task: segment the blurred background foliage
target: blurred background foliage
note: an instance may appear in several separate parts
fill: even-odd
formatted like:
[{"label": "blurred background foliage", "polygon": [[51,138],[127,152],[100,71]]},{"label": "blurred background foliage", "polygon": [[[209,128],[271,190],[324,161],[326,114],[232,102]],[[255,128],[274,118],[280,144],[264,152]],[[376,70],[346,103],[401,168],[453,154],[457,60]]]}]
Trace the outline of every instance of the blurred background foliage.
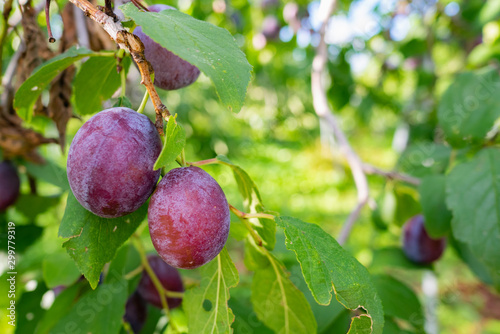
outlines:
[{"label": "blurred background foliage", "polygon": [[[254,0],[172,1],[153,1],[170,4],[193,16],[230,30],[254,69],[245,106],[238,114],[231,114],[220,104],[210,80],[202,75],[196,83],[178,91],[160,92],[163,102],[177,115],[187,134],[186,157],[188,161],[208,159],[220,154],[225,155],[246,170],[259,187],[266,209],[321,225],[331,235],[336,236],[356,202],[356,189],[348,167],[327,126],[319,122],[312,105],[310,77],[317,38],[319,1]],[[497,67],[500,59],[500,2],[496,0],[413,0],[340,0],[327,32],[329,84],[328,99],[355,150],[365,162],[386,170],[397,168],[415,176],[422,176],[428,168],[439,168],[439,154],[416,161],[410,159],[407,148],[416,145],[444,144],[443,135],[437,124],[437,103],[458,72],[490,65]],[[421,210],[415,187],[369,175],[372,203],[364,209],[345,247],[373,273],[389,273],[410,286],[425,305],[420,282],[427,269],[399,263],[385,250],[400,246],[401,225],[410,217]],[[33,167],[23,161],[18,161],[22,180],[22,196],[16,205],[0,216],[3,221],[15,221],[18,230],[26,229],[22,239],[18,239],[18,270],[22,275],[21,291],[34,294],[44,282],[44,268],[51,259],[65,254],[56,233],[64,211],[66,196],[60,188],[44,181],[44,176],[36,179],[37,195],[32,195],[27,174]],[[463,264],[452,247],[448,247],[444,257],[434,267],[439,284],[437,315],[440,333],[500,333],[500,299]],[[232,239],[230,251],[242,277],[242,284],[231,293],[235,298],[229,303],[237,316],[235,328],[244,328],[249,297],[247,272],[243,264],[241,243]],[[204,168],[218,181],[232,204],[241,207],[241,200],[230,170],[218,165]],[[320,328],[326,333],[342,332],[337,325],[348,319],[335,304],[327,313],[313,304]],[[294,256],[285,249],[282,235],[278,235],[277,251],[309,300],[311,296],[301,278]],[[144,92],[137,69],[131,65],[127,83],[127,94],[134,108],[138,107]],[[41,154],[55,166],[65,167],[68,143],[63,154],[57,144],[40,147]],[[49,137],[58,137],[56,126],[47,118],[35,117],[31,126]],[[51,7],[52,29],[57,40],[62,31],[61,9],[66,1],[61,0]],[[19,43],[19,37],[11,33],[4,45],[2,67],[4,71]],[[67,144],[90,115],[72,119],[68,125]],[[44,312],[43,305],[26,311],[25,327],[33,317]],[[45,15],[40,13],[38,19],[40,25],[45,27]],[[0,332],[10,330],[2,318]],[[111,107],[116,99],[104,102],[104,107]],[[153,118],[153,107],[148,103],[147,112]],[[3,310],[7,301],[2,294],[0,301]],[[5,276],[1,276],[0,285],[6,289]],[[187,278],[197,275],[183,271]],[[266,333],[265,327],[259,327],[259,333]],[[449,150],[444,145],[436,150]],[[63,173],[52,173],[63,178]]]}]

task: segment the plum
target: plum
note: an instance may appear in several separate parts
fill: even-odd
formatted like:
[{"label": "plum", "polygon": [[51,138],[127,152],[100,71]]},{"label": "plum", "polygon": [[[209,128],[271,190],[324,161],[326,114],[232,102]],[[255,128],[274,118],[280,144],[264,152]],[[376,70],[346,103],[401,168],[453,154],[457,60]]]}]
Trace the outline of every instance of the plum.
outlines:
[{"label": "plum", "polygon": [[148,221],[151,238],[155,248],[164,261],[177,268],[192,269],[207,263],[217,256],[223,248],[228,237],[230,222],[230,216],[228,204],[224,193],[218,184],[210,175],[200,168],[191,166],[174,169],[168,172],[160,182],[150,201],[148,211]]},{"label": "plum", "polygon": [[116,218],[133,212],[144,204],[153,191],[160,175],[160,170],[153,170],[154,164],[161,150],[161,141],[155,127],[148,117],[128,108],[117,107],[102,111],[90,118],[79,130],[73,140],[68,154],[67,169],[69,183],[75,197],[82,206],[96,215],[106,218]]},{"label": "plum", "polygon": [[147,306],[146,302],[136,290],[128,299],[125,306],[125,311],[124,320],[129,323],[134,333],[139,333],[144,325],[146,321],[147,317]]},{"label": "plum", "polygon": [[[161,89],[170,90],[176,90],[187,86],[196,81],[199,76],[200,72],[197,67],[182,59],[156,42],[143,32],[141,27],[139,26],[134,30],[134,34],[139,37],[144,45],[144,51],[146,59],[150,62],[155,74],[154,81],[154,85]],[[176,10],[173,7],[161,4],[158,4],[148,7],[149,11],[154,12],[158,12],[169,9]]]},{"label": "plum", "polygon": [[[153,255],[148,256],[148,261],[152,269],[165,289],[169,291],[180,292],[184,292],[184,286],[180,275],[177,269],[164,262],[159,256]],[[160,296],[149,275],[145,270],[143,273],[137,289],[142,298],[154,306],[161,309],[162,307]],[[167,298],[168,308],[172,309],[180,305],[183,299],[178,298]]]},{"label": "plum", "polygon": [[280,29],[280,25],[276,17],[271,15],[265,17],[262,24],[262,33],[267,39],[272,40],[276,40],[279,36]]},{"label": "plum", "polygon": [[424,225],[424,217],[421,215],[416,215],[408,220],[405,224],[403,230],[403,250],[408,259],[416,263],[423,264],[429,264],[439,259],[444,251],[446,244],[445,238],[433,239],[429,237]]},{"label": "plum", "polygon": [[20,189],[20,180],[17,171],[16,167],[8,161],[0,162],[0,211],[6,210],[10,205],[14,204],[17,199],[19,195]]}]

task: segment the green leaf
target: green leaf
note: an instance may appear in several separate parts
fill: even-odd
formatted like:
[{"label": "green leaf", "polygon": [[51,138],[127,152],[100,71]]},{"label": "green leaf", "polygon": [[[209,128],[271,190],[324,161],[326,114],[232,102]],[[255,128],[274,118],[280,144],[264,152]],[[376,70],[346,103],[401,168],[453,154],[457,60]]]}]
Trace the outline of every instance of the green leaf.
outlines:
[{"label": "green leaf", "polygon": [[249,317],[254,312],[251,303],[251,288],[239,286],[231,289],[231,297],[229,301],[229,304],[235,316],[235,320],[233,324],[234,333],[256,334],[273,334],[275,333],[268,328],[255,316]]},{"label": "green leaf", "polygon": [[119,280],[126,274],[137,268],[141,265],[141,261],[139,253],[133,245],[132,243],[125,243],[117,252],[114,258],[111,262],[107,273],[105,279],[105,283],[111,283]]},{"label": "green leaf", "polygon": [[370,272],[385,272],[389,268],[402,268],[407,270],[412,269],[418,270],[431,268],[430,265],[425,265],[417,264],[409,260],[406,256],[403,251],[400,247],[388,247],[384,248],[378,249],[373,252],[373,259],[370,268]]},{"label": "green leaf", "polygon": [[398,166],[401,171],[419,177],[431,174],[436,174],[443,173],[446,169],[448,165],[451,153],[451,149],[446,146],[437,144],[430,142],[422,142],[409,146],[403,153],[398,162]]},{"label": "green leaf", "polygon": [[73,283],[79,278],[81,274],[74,262],[71,258],[67,253],[54,253],[44,258],[42,263],[43,273],[43,277],[46,284],[48,288],[53,288],[59,285],[69,286]]},{"label": "green leaf", "polygon": [[96,290],[90,291],[81,297],[73,307],[57,324],[49,333],[65,333],[71,330],[67,328],[74,328],[70,331],[79,331],[82,333],[119,333],[122,323],[122,318],[125,312],[125,305],[128,295],[127,291],[128,285],[126,279],[111,283],[102,283]]},{"label": "green leaf", "polygon": [[93,55],[93,52],[83,47],[72,47],[65,52],[53,58],[39,66],[33,73],[19,88],[14,97],[14,108],[16,109],[19,116],[26,121],[30,122],[32,118],[33,106],[42,92],[53,79],[64,70],[75,62],[85,57]]},{"label": "green leaf", "polygon": [[[332,297],[332,290],[339,302],[349,309],[355,310],[361,306],[367,313],[366,317],[371,317],[370,326],[375,334],[382,333],[384,318],[382,304],[368,272],[357,260],[340,246],[336,240],[316,225],[307,223],[293,217],[276,217],[277,224],[284,229],[287,248],[294,251],[301,266],[302,273],[315,299],[319,304],[328,305]],[[359,328],[361,323],[366,323],[366,319],[360,318],[353,318],[353,322],[360,323],[352,326]]]},{"label": "green leaf", "polygon": [[49,310],[45,313],[43,317],[40,321],[36,329],[36,334],[45,334],[49,333],[51,328],[52,328],[71,310],[82,290],[85,284],[88,287],[87,283],[82,281],[65,289],[57,296]]},{"label": "green leaf", "polygon": [[415,329],[423,330],[425,319],[420,302],[414,292],[406,285],[400,281],[388,275],[374,275],[372,278],[383,305],[385,315],[401,319],[401,320],[408,321]]},{"label": "green leaf", "polygon": [[421,213],[421,207],[417,200],[418,192],[413,188],[406,186],[402,185],[398,185],[394,187],[394,194],[397,202],[395,216],[395,222],[398,226],[402,226],[407,220],[416,215]]},{"label": "green leaf", "polygon": [[[117,71],[117,60],[113,57],[92,57],[83,63],[79,71],[76,75],[73,83],[74,93],[74,102],[77,110],[80,115],[94,114],[102,109],[102,102],[110,98],[116,90],[120,87],[121,81],[120,75]],[[125,57],[122,63],[123,70],[127,72],[130,62],[130,57]]]},{"label": "green leaf", "polygon": [[[500,253],[500,150],[493,148],[488,148],[480,151],[471,161],[457,165],[447,177],[446,184],[447,204],[453,213],[452,230],[455,238],[469,246],[471,251],[477,259],[486,265],[492,273],[500,273],[500,257],[491,255]],[[499,286],[500,282],[495,282]]]},{"label": "green leaf", "polygon": [[480,11],[477,19],[480,26],[482,26],[489,22],[494,20],[500,17],[500,2],[499,2],[495,0],[487,0],[485,4],[482,7]]},{"label": "green leaf", "polygon": [[420,202],[425,220],[424,222],[426,230],[431,237],[438,238],[445,236],[449,232],[452,217],[451,213],[446,205],[446,198],[445,187],[446,179],[445,175],[430,175],[422,178],[419,188]]},{"label": "green leaf", "polygon": [[167,124],[166,132],[165,136],[164,143],[162,150],[155,163],[153,168],[156,170],[165,166],[166,166],[175,160],[181,153],[185,145],[186,140],[186,136],[184,128],[176,122],[177,113],[174,116],[170,118]]},{"label": "green leaf", "polygon": [[406,330],[402,330],[394,319],[390,317],[386,317],[385,319],[384,334],[410,334],[415,333]]},{"label": "green leaf", "polygon": [[487,67],[476,71],[459,74],[443,95],[438,108],[438,117],[439,123],[443,130],[449,143],[457,147],[462,147],[468,142],[480,142],[486,135],[488,131],[492,128],[495,121],[500,115],[500,95],[496,93],[500,87],[500,77],[496,68]]},{"label": "green leaf", "polygon": [[30,221],[33,221],[38,215],[47,211],[51,208],[57,205],[60,201],[60,196],[41,196],[33,194],[21,194],[16,202],[15,206],[17,211],[18,211]]},{"label": "green leaf", "polygon": [[100,217],[95,215],[81,206],[70,191],[65,212],[59,228],[59,237],[71,238],[63,244],[70,256],[74,259],[79,270],[87,279],[94,290],[99,282],[99,277],[104,264],[112,260],[118,248],[129,238],[144,219],[147,212],[147,202],[136,211],[128,215],[119,218],[109,219]]},{"label": "green leaf", "polygon": [[[16,235],[15,246],[16,253],[22,253],[35,243],[42,235],[45,229],[34,224],[26,225],[16,225],[15,232]],[[0,218],[0,249],[7,253],[9,244],[8,243],[8,230],[7,221],[3,222]]]},{"label": "green leaf", "polygon": [[121,107],[132,108],[132,105],[129,99],[125,96],[121,97],[118,97],[117,101],[113,104],[113,107]]},{"label": "green leaf", "polygon": [[479,279],[488,285],[492,285],[496,282],[500,283],[500,272],[496,273],[488,269],[482,262],[477,259],[471,251],[469,246],[465,243],[459,241],[454,238],[451,234],[447,239],[448,243],[454,248],[458,255],[462,260]]},{"label": "green leaf", "polygon": [[64,190],[70,190],[70,188],[67,176],[66,170],[60,167],[50,160],[46,159],[45,163],[41,165],[35,164],[28,162],[27,161],[25,165],[28,173],[38,179],[42,180],[46,182],[54,185]]},{"label": "green leaf", "polygon": [[[258,188],[248,174],[240,167],[231,162],[228,158],[222,155],[218,155],[217,159],[219,163],[228,166],[233,170],[233,174],[240,192],[243,197],[245,210],[252,213],[265,212]],[[263,241],[263,245],[270,250],[274,249],[276,242],[276,224],[272,219],[252,218],[249,221]]]},{"label": "green leaf", "polygon": [[272,255],[268,254],[269,265],[263,268],[256,269],[252,284],[252,293],[251,300],[255,311],[259,319],[276,333],[293,333],[302,334],[316,333],[317,328],[317,324],[310,306],[302,292],[292,283],[280,264]]},{"label": "green leaf", "polygon": [[368,334],[372,333],[372,322],[370,317],[362,314],[362,315],[354,317],[353,318],[349,329],[348,334]]},{"label": "green leaf", "polygon": [[244,54],[238,47],[234,39],[228,31],[203,21],[198,20],[177,10],[166,10],[159,13],[139,11],[133,4],[127,4],[120,7],[126,17],[133,19],[137,25],[141,26],[143,31],[156,42],[183,59],[196,66],[211,79],[215,86],[218,95],[224,105],[232,111],[239,112],[244,102],[247,88],[250,81],[252,68]]},{"label": "green leaf", "polygon": [[202,280],[200,286],[186,291],[183,302],[183,307],[186,312],[188,319],[189,332],[202,334],[205,333],[229,333],[234,320],[234,316],[231,310],[228,306],[229,294],[229,288],[236,286],[239,280],[239,276],[235,266],[228,253],[225,247],[219,255],[208,264],[201,268]]},{"label": "green leaf", "polygon": [[[38,282],[36,290],[22,293],[21,297],[17,300],[16,307],[16,320],[15,333],[17,334],[34,333],[38,323],[43,317],[46,312],[45,310],[41,308],[41,303],[43,295],[47,292],[47,287],[42,282]],[[8,291],[4,290],[6,294],[6,296]]]}]

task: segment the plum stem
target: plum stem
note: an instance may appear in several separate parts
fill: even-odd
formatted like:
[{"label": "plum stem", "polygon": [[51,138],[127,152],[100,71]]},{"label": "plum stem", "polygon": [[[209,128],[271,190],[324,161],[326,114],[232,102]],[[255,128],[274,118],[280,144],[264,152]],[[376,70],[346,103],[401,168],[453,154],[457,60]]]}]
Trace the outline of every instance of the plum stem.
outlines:
[{"label": "plum stem", "polygon": [[262,247],[263,243],[263,242],[261,238],[255,231],[248,220],[248,219],[253,218],[262,218],[266,219],[275,220],[275,216],[270,214],[262,213],[246,213],[229,204],[229,208],[231,212],[232,212],[242,221],[257,245]]},{"label": "plum stem", "polygon": [[122,68],[120,72],[121,84],[121,91],[120,95],[122,98],[125,97],[126,93],[126,74],[124,69]]},{"label": "plum stem", "polygon": [[181,154],[180,155],[180,162],[182,167],[184,167],[188,166],[188,162],[187,164],[185,156],[185,151],[183,147]]},{"label": "plum stem", "polygon": [[194,162],[187,162],[186,164],[190,166],[198,166],[212,164],[218,164],[219,162],[220,161],[216,158],[212,158],[212,159],[203,160]]},{"label": "plum stem", "polygon": [[[136,268],[124,275],[125,280],[129,280],[136,276],[144,271],[144,266],[141,264]],[[175,291],[171,291],[166,289],[162,289],[167,297],[174,298],[183,298],[184,294],[184,292]]]},{"label": "plum stem", "polygon": [[140,105],[137,111],[139,113],[143,113],[147,103],[149,97],[149,93],[148,90],[146,90],[144,96]]},{"label": "plum stem", "polygon": [[134,232],[132,239],[140,255],[142,265],[150,277],[153,283],[159,294],[162,306],[168,318],[170,319],[170,312],[166,298],[164,290],[165,290],[163,286],[151,267],[147,259],[147,257],[139,235]]},{"label": "plum stem", "polygon": [[142,265],[142,264],[136,268],[124,275],[124,277],[126,280],[130,280],[131,279],[142,272],[144,269]]},{"label": "plum stem", "polygon": [[184,292],[172,291],[165,289],[164,288],[164,292],[167,297],[174,298],[183,298],[184,296]]}]

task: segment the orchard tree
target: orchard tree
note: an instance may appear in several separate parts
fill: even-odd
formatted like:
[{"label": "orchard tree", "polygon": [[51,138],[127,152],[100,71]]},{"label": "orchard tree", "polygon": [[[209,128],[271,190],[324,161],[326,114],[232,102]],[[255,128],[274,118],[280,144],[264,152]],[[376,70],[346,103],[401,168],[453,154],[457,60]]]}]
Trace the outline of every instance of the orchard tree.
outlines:
[{"label": "orchard tree", "polygon": [[500,8],[495,1],[398,1],[396,5],[363,1],[168,1],[164,3],[73,0],[65,1],[5,0],[0,27],[2,78],[0,117],[0,220],[2,231],[2,284],[9,288],[2,297],[0,331],[7,333],[289,333],[454,333],[459,327],[472,334],[473,322],[456,318],[455,307],[463,312],[472,299],[485,303],[473,306],[484,333],[498,333],[500,326],[500,167],[500,151],[498,147]]}]

